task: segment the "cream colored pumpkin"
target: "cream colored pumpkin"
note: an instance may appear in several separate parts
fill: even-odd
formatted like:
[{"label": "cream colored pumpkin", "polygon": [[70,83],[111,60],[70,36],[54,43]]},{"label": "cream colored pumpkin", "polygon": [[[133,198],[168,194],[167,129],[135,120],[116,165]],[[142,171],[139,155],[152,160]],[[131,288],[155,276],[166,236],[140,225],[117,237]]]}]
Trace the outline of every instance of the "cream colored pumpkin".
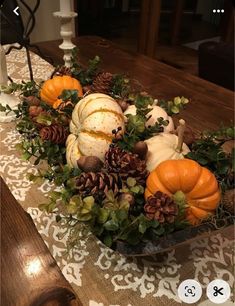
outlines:
[{"label": "cream colored pumpkin", "polygon": [[[153,109],[146,115],[148,116],[152,115],[146,123],[146,127],[150,125],[151,126],[153,126],[157,120],[157,119],[161,117],[165,120],[169,120],[169,124],[165,127],[164,128],[164,132],[170,132],[174,130],[174,124],[172,118],[169,116],[168,115],[164,109],[156,105],[148,105],[150,106],[148,107]],[[134,105],[130,105],[124,113],[124,115],[130,114],[132,115],[136,115],[136,106]]]},{"label": "cream colored pumpkin", "polygon": [[75,107],[72,114],[72,119],[70,123],[70,131],[71,133],[68,137],[66,143],[66,154],[67,162],[70,166],[77,167],[77,160],[82,156],[96,156],[103,160],[105,153],[108,149],[113,137],[112,130],[120,127],[122,128],[121,132],[124,133],[124,116],[120,107],[114,99],[106,94],[95,93],[87,96],[78,102]]},{"label": "cream colored pumpkin", "polygon": [[186,154],[190,151],[187,145],[183,143],[181,152],[178,152],[176,148],[177,148],[178,142],[178,138],[176,135],[168,133],[161,133],[145,141],[148,147],[148,151],[146,159],[147,169],[150,171],[154,170],[158,164],[160,164],[162,161],[174,159],[183,159]]}]

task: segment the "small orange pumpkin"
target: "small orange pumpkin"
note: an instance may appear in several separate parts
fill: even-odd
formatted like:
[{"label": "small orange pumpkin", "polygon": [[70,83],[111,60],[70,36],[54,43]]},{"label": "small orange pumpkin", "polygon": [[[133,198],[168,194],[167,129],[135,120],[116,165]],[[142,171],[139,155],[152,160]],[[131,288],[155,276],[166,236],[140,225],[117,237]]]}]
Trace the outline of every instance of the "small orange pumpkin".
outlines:
[{"label": "small orange pumpkin", "polygon": [[161,162],[150,174],[147,179],[146,183],[145,198],[147,199],[149,196],[155,194],[158,190],[170,196],[174,195],[181,190],[181,201],[182,199],[182,194],[185,202],[187,204],[185,218],[193,225],[199,224],[203,219],[207,219],[210,215],[214,214],[216,208],[219,203],[221,197],[218,183],[213,173],[193,160],[187,159],[180,160],[169,160]]},{"label": "small orange pumpkin", "polygon": [[43,101],[50,105],[54,108],[57,108],[62,102],[62,100],[57,98],[59,97],[62,92],[62,91],[66,89],[69,90],[78,90],[78,96],[83,96],[82,87],[80,83],[77,79],[64,75],[66,76],[55,76],[51,79],[48,80],[44,82],[40,92],[40,96]]}]

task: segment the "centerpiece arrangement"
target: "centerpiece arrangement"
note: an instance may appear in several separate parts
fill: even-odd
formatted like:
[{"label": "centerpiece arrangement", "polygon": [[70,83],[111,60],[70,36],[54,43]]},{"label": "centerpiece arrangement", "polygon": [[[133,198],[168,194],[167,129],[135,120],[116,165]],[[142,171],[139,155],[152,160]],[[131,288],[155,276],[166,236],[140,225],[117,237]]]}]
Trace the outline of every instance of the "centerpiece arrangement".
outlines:
[{"label": "centerpiece arrangement", "polygon": [[[231,224],[234,220],[235,211],[234,204],[234,149],[226,150],[226,144],[234,139],[235,129],[232,125],[218,127],[218,131],[206,131],[197,136],[184,119],[173,121],[174,115],[179,113],[190,101],[184,97],[176,97],[169,101],[157,100],[145,92],[136,89],[135,84],[124,76],[99,70],[99,56],[89,61],[87,68],[81,67],[74,55],[72,68],[57,67],[50,79],[38,84],[33,81],[19,84],[13,83],[1,90],[7,92],[20,91],[22,101],[15,112],[18,118],[16,128],[22,136],[22,141],[18,146],[25,160],[31,159],[38,168],[38,176],[29,175],[31,180],[46,179],[61,187],[60,191],[52,192],[48,202],[39,205],[40,209],[56,214],[56,220],[66,225],[70,231],[69,245],[77,247],[81,234],[94,233],[104,244],[125,254],[148,254],[158,252],[197,235],[202,232],[217,229]],[[1,111],[12,111],[9,106],[1,107]],[[48,166],[40,167],[41,161],[46,161]]]}]

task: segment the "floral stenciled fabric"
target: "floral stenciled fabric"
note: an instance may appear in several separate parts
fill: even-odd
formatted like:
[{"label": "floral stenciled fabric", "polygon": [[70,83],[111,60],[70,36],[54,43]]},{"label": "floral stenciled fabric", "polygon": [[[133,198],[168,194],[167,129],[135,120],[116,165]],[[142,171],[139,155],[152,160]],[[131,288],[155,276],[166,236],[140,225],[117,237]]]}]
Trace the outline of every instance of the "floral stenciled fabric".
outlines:
[{"label": "floral stenciled fabric", "polygon": [[[14,130],[15,122],[1,124],[0,129],[1,136],[0,167],[1,174],[14,196],[20,204],[31,216],[39,232],[59,266],[64,276],[73,287],[83,304],[87,306],[128,306],[183,305],[177,295],[177,288],[184,279],[195,279],[201,283],[203,290],[203,297],[194,305],[213,305],[207,302],[206,289],[208,283],[217,278],[226,280],[233,289],[234,283],[234,238],[233,229],[229,228],[220,233],[171,250],[161,255],[145,257],[125,257],[107,248],[94,237],[82,237],[80,247],[73,252],[67,252],[66,242],[68,235],[66,229],[57,224],[54,216],[42,212],[37,208],[38,204],[46,202],[48,193],[55,187],[46,181],[39,184],[31,183],[27,177],[28,173],[37,173],[37,167],[29,161],[25,161],[20,158],[20,153],[15,149],[15,145],[20,141],[20,135]],[[24,50],[14,50],[7,57],[8,72],[15,82],[29,79]],[[36,55],[32,53],[32,64],[36,81],[48,78],[53,70],[52,66]]]}]

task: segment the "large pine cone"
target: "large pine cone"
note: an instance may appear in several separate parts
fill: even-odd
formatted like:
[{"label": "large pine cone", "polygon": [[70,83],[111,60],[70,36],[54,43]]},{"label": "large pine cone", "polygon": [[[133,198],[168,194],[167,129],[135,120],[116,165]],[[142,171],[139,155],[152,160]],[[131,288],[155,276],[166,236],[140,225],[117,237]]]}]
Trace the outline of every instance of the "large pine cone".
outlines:
[{"label": "large pine cone", "polygon": [[118,173],[122,179],[126,179],[129,177],[135,178],[138,184],[145,185],[146,181],[146,179],[149,173],[147,169],[146,168],[146,162],[138,157],[138,155],[130,152],[127,152],[116,146],[111,145],[108,151],[106,152],[105,157],[105,168],[110,172]]},{"label": "large pine cone", "polygon": [[229,189],[231,190],[226,190],[223,196],[223,205],[225,209],[226,210],[233,215],[235,215],[235,189]]},{"label": "large pine cone", "polygon": [[59,66],[61,67],[57,67],[53,72],[51,76],[52,79],[55,76],[61,76],[66,75],[71,76],[72,74],[71,69],[69,67],[63,66]]},{"label": "large pine cone", "polygon": [[121,183],[119,178],[117,174],[112,173],[100,172],[93,173],[95,172],[86,172],[88,173],[83,172],[76,180],[76,187],[79,191],[80,194],[85,197],[85,196],[92,195],[95,199],[99,200],[100,199],[104,199],[106,195],[105,194],[110,190],[112,190],[116,195],[117,193],[121,187]]},{"label": "large pine cone", "polygon": [[113,80],[113,76],[111,73],[107,72],[101,72],[103,73],[99,73],[94,80],[92,86],[91,85],[91,90],[92,92],[96,92],[100,93],[109,94],[112,84]]},{"label": "large pine cone", "polygon": [[64,144],[69,134],[68,128],[65,127],[61,125],[55,124],[53,125],[44,127],[40,130],[39,134],[42,140],[48,140],[56,144]]},{"label": "large pine cone", "polygon": [[174,222],[179,210],[178,206],[174,201],[174,200],[167,195],[159,191],[152,196],[148,197],[147,201],[144,207],[144,209],[146,217],[152,220],[154,219],[158,221],[160,222],[158,223],[172,223]]}]

